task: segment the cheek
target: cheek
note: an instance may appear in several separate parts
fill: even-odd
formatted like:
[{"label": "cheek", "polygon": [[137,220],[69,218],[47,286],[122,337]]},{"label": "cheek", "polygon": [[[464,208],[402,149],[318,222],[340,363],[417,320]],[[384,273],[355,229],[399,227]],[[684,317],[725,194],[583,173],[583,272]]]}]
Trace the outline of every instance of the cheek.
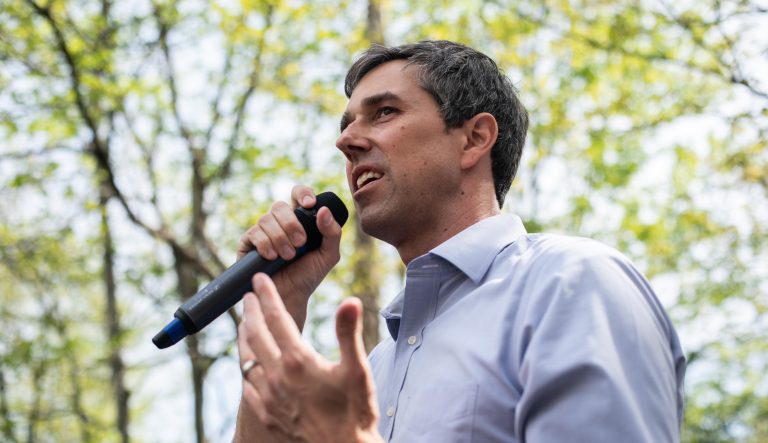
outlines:
[{"label": "cheek", "polygon": [[345,170],[349,190],[351,191],[353,190],[352,181],[352,168],[351,164],[348,160],[346,163]]}]

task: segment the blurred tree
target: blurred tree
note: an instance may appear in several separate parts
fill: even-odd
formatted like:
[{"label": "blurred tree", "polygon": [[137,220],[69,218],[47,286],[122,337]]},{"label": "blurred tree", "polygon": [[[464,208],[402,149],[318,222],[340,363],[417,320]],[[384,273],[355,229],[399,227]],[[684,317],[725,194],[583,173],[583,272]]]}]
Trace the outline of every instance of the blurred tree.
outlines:
[{"label": "blurred tree", "polygon": [[[684,433],[685,441],[767,441],[768,387],[762,376],[768,368],[768,291],[766,233],[768,218],[768,86],[763,75],[768,41],[761,30],[768,24],[768,10],[755,1],[651,2],[587,0],[528,2],[498,0],[350,1],[149,1],[145,2],[10,0],[0,3],[0,161],[3,268],[0,409],[2,439],[13,441],[66,435],[68,440],[128,440],[115,429],[128,429],[125,393],[131,390],[130,417],[140,422],[143,408],[136,397],[141,378],[175,361],[179,355],[145,350],[147,341],[177,305],[231,261],[237,237],[290,182],[310,183],[321,189],[342,190],[342,160],[331,149],[337,118],[345,103],[339,84],[353,55],[375,40],[395,43],[433,37],[462,41],[494,56],[518,85],[532,121],[525,162],[505,207],[522,215],[530,231],[553,230],[592,236],[618,247],[636,260],[657,285],[689,352],[688,403]],[[320,332],[340,294],[366,295],[366,345],[376,342],[377,291],[392,268],[371,252],[360,255],[366,237],[345,235],[341,263],[313,299],[308,331],[319,347],[332,348]],[[224,329],[220,322],[185,343],[194,393],[196,442],[219,435],[205,419],[204,387],[211,367],[232,354],[235,311]],[[109,343],[93,330],[108,327]],[[89,247],[100,252],[98,261],[89,256]]]},{"label": "blurred tree", "polygon": [[[352,258],[353,274],[352,272],[353,284],[349,286],[351,294],[360,298],[363,303],[364,309],[363,322],[364,326],[363,336],[366,349],[369,353],[380,341],[379,328],[379,319],[380,297],[379,290],[381,286],[382,274],[378,261],[378,255],[374,239],[363,231],[359,218],[355,217],[355,249]],[[365,37],[369,44],[385,44],[381,14],[380,0],[368,0]]]},{"label": "blurred tree", "polygon": [[527,160],[506,204],[524,217],[530,230],[562,231],[595,237],[616,246],[634,259],[658,287],[691,356],[687,381],[688,409],[682,437],[687,441],[765,441],[767,384],[761,374],[768,372],[768,317],[768,253],[765,227],[768,220],[768,136],[768,84],[764,79],[768,41],[763,30],[768,24],[768,8],[754,1],[654,2],[583,0],[450,2],[435,0],[412,5],[394,2],[392,15],[405,17],[399,28],[407,30],[403,39],[455,38],[493,54],[519,87],[531,115]]},{"label": "blurred tree", "polygon": [[[768,385],[761,374],[768,372],[768,346],[766,308],[768,301],[768,251],[766,245],[768,154],[768,85],[760,72],[764,70],[768,41],[761,29],[768,25],[768,10],[748,1],[679,3],[653,2],[548,1],[543,4],[505,4],[487,1],[481,10],[485,28],[478,39],[496,48],[503,65],[519,78],[524,100],[532,111],[531,148],[516,211],[526,208],[531,226],[579,233],[602,239],[631,255],[660,288],[691,357],[688,374],[688,410],[682,436],[687,441],[764,441]],[[493,42],[507,43],[499,48]]]},{"label": "blurred tree", "polygon": [[[293,135],[295,116],[311,121],[343,102],[320,71],[314,80],[299,76],[305,66],[315,66],[327,53],[348,54],[319,44],[348,45],[333,26],[319,28],[316,20],[338,20],[330,2],[307,5],[265,1],[230,3],[194,1],[114,2],[108,1],[76,2],[31,0],[4,2],[0,9],[0,56],[3,60],[2,135],[9,142],[3,153],[3,182],[12,196],[32,195],[26,219],[37,217],[58,196],[68,204],[81,203],[75,236],[86,240],[94,226],[101,233],[103,302],[109,341],[102,344],[102,359],[110,363],[116,419],[122,441],[128,441],[128,398],[121,349],[137,344],[126,340],[121,324],[118,293],[143,297],[169,315],[175,305],[194,294],[203,282],[223,271],[226,262],[218,248],[227,243],[231,258],[239,234],[267,208],[253,205],[253,201],[271,201],[276,178],[291,181],[302,179],[338,189],[341,185],[338,162],[332,174],[314,174],[300,167],[312,164],[320,170],[329,162],[327,154],[318,155],[305,143],[295,143],[307,134]],[[185,340],[191,373],[196,441],[203,442],[210,433],[204,422],[204,384],[211,365],[232,352],[238,312],[229,310],[233,322],[228,339],[206,344],[204,333]],[[32,431],[47,426],[36,400],[25,408],[29,439],[36,440]],[[135,332],[156,328],[168,320],[131,313]],[[71,413],[86,420],[93,411],[73,406]],[[57,173],[59,162],[65,162],[72,180]],[[37,392],[37,378],[17,389]],[[17,437],[16,427],[11,421],[4,429],[8,436]],[[32,359],[28,366],[45,368],[49,364]],[[8,383],[3,383],[3,399],[10,397]],[[60,321],[65,326],[78,320],[67,316]],[[125,259],[120,278],[114,268]],[[7,410],[9,419],[24,416]],[[101,221],[90,227],[97,213]]]}]

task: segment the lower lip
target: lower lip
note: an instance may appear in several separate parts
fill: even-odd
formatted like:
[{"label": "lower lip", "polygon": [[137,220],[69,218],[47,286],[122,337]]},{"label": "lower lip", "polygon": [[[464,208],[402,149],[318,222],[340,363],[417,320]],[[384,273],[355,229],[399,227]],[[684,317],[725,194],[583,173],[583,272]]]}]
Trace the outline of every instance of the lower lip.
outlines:
[{"label": "lower lip", "polygon": [[376,180],[369,182],[362,187],[358,189],[357,190],[353,195],[353,198],[357,198],[363,194],[364,193],[370,191],[370,189],[376,186],[381,181],[383,177]]}]

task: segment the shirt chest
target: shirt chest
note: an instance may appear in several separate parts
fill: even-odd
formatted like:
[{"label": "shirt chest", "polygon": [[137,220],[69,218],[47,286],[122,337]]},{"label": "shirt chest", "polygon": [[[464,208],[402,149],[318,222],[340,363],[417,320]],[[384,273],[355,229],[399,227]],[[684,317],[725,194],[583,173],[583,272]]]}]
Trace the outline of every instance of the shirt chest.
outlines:
[{"label": "shirt chest", "polygon": [[465,278],[420,278],[417,274],[406,289],[401,318],[396,326],[397,340],[388,340],[380,346],[372,360],[381,414],[380,428],[382,435],[398,442],[417,441],[465,442],[476,441],[511,441],[514,411],[521,389],[518,381],[516,353],[510,339],[513,327],[510,321],[510,310],[515,310],[509,289],[501,291],[493,283],[477,286]]}]

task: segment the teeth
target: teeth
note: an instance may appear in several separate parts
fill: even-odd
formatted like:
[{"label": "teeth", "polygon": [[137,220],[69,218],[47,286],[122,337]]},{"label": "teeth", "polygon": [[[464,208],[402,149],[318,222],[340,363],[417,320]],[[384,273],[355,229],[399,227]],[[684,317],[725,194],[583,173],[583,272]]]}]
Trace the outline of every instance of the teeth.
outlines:
[{"label": "teeth", "polygon": [[363,173],[357,178],[357,187],[360,188],[367,180],[372,179],[377,179],[381,178],[381,174],[378,173],[373,171],[367,171]]}]

